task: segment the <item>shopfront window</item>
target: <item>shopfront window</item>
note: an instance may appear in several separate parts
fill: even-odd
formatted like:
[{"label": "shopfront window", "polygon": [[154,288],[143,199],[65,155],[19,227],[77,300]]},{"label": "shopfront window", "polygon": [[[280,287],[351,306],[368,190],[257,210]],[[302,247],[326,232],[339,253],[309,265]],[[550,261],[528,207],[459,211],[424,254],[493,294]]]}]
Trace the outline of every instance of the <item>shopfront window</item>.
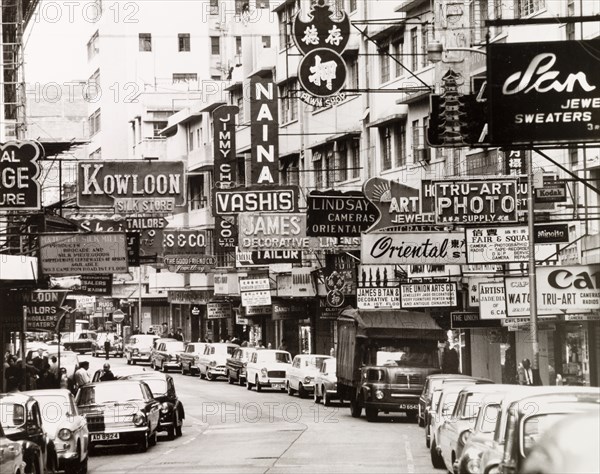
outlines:
[{"label": "shopfront window", "polygon": [[562,373],[558,378],[563,385],[571,385],[590,386],[590,368],[589,351],[588,330],[582,325],[574,324],[566,326],[564,336],[564,341],[562,345],[562,354],[563,358],[562,369]]}]

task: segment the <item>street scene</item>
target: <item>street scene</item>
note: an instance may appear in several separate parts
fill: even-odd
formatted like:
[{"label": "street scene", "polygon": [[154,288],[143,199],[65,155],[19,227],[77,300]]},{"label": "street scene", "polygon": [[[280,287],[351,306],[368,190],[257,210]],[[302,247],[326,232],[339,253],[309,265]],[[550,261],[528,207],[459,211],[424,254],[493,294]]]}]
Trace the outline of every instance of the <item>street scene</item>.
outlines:
[{"label": "street scene", "polygon": [[600,473],[600,13],[598,0],[80,0],[0,0],[1,35],[0,146],[0,474],[246,472],[250,473],[359,472],[482,474]]}]

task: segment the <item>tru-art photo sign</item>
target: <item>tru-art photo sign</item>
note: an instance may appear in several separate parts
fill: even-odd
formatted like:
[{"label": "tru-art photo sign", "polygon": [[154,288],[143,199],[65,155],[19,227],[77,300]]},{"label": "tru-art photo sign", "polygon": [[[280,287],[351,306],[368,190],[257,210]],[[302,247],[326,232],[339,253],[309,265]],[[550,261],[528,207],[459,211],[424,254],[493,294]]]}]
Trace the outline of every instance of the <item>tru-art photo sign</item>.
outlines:
[{"label": "tru-art photo sign", "polygon": [[585,141],[597,141],[600,133],[600,77],[598,73],[598,60],[594,53],[600,50],[600,39],[591,40],[490,44],[487,49],[487,83],[490,90],[488,100],[490,141],[495,145],[522,143],[535,144],[565,142],[577,143]]},{"label": "tru-art photo sign", "polygon": [[10,141],[0,145],[0,210],[4,211],[23,210],[39,210],[41,206],[41,191],[38,179],[40,172],[39,160],[44,157],[44,150],[39,142],[31,141]]}]

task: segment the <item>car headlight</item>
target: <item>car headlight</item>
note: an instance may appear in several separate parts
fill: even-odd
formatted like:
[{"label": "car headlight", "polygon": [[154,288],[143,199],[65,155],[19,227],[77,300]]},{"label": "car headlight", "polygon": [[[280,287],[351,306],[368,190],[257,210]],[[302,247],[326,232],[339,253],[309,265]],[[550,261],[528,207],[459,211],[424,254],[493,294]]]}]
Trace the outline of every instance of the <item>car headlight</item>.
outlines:
[{"label": "car headlight", "polygon": [[197,365],[199,361],[199,357],[197,356],[194,357],[194,361]]},{"label": "car headlight", "polygon": [[210,361],[209,366],[211,367],[215,367],[217,365],[216,362],[217,361],[212,360],[214,361]]},{"label": "car headlight", "polygon": [[384,397],[384,393],[380,390],[376,390],[375,393],[375,397],[379,400],[383,399]]},{"label": "car headlight", "polygon": [[139,349],[135,348],[133,348],[132,351],[133,354],[137,354],[139,351]]},{"label": "car headlight", "polygon": [[265,377],[268,375],[268,372],[266,368],[262,368],[261,371],[261,375]]},{"label": "car headlight", "polygon": [[66,428],[63,428],[59,430],[57,434],[58,438],[63,441],[67,441],[71,438],[72,434],[72,431]]},{"label": "car headlight", "polygon": [[132,421],[134,425],[139,426],[143,426],[146,422],[146,418],[144,414],[140,412],[137,413],[132,416]]},{"label": "car headlight", "polygon": [[170,410],[170,406],[167,402],[163,402],[160,409],[162,413],[166,413]]},{"label": "car headlight", "polygon": [[304,382],[305,384],[309,384],[313,381],[313,377],[307,376],[304,378]]},{"label": "car headlight", "polygon": [[480,464],[480,459],[481,458],[478,457],[474,458],[470,458],[467,463],[467,469],[469,472],[474,474],[480,471],[481,463]]},{"label": "car headlight", "polygon": [[459,438],[459,443],[463,445],[461,446],[465,446],[470,435],[470,431],[468,430],[466,430],[462,432]]}]

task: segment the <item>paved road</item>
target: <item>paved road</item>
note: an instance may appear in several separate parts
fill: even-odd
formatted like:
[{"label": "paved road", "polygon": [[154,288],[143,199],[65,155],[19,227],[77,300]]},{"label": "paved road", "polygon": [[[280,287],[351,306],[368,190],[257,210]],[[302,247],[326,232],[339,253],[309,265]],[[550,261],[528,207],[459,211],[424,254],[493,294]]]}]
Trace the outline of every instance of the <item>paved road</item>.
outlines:
[{"label": "paved road", "polygon": [[[365,418],[352,419],[347,405],[327,407],[315,405],[311,399],[292,398],[283,392],[264,391],[260,393],[247,391],[244,387],[229,385],[224,379],[212,382],[175,373],[174,377],[177,391],[186,411],[182,437],[171,441],[159,436],[159,443],[144,453],[137,453],[133,447],[100,450],[90,459],[89,472],[111,474],[140,472],[146,474],[178,474],[208,472],[281,473],[365,473],[369,472],[418,473],[433,473],[428,451],[425,447],[423,430],[414,423],[383,416],[378,423],[368,423]],[[90,373],[101,366],[105,360],[82,356],[91,361]],[[112,366],[126,365],[124,359],[110,359]]]}]

